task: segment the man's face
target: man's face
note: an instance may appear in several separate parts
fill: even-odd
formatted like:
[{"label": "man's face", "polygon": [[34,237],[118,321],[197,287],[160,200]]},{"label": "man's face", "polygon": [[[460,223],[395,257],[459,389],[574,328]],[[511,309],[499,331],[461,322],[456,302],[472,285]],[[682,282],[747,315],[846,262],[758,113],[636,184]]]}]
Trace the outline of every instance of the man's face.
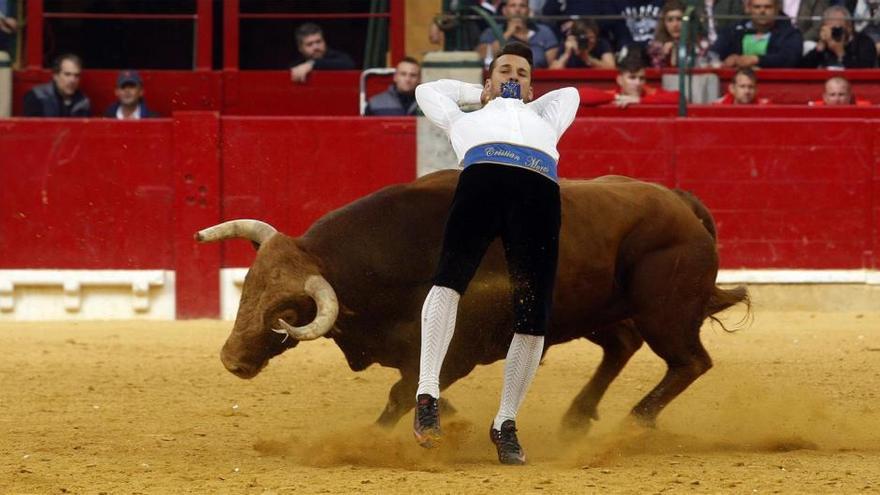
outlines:
[{"label": "man's face", "polygon": [[834,105],[850,105],[852,99],[849,85],[843,81],[833,79],[826,82],[825,89],[823,96],[824,103],[829,106]]},{"label": "man's face", "polygon": [[132,83],[126,83],[121,87],[116,87],[115,94],[118,100],[121,105],[130,107],[138,104],[143,94],[143,90],[142,86]]},{"label": "man's face", "polygon": [[301,54],[308,60],[314,60],[322,58],[326,52],[326,44],[322,34],[319,33],[305,36],[299,44],[298,48]]},{"label": "man's face", "polygon": [[528,0],[508,0],[502,12],[505,17],[509,19],[514,17],[527,18],[529,14]]},{"label": "man's face", "polygon": [[852,35],[852,27],[849,22],[847,22],[846,16],[842,13],[838,11],[831,11],[823,20],[823,26],[828,26],[828,28],[842,27],[848,34]]},{"label": "man's face", "polygon": [[518,55],[505,54],[497,58],[492,72],[489,79],[486,80],[485,86],[489,93],[489,100],[493,99],[499,96],[501,92],[501,84],[508,81],[513,80],[520,84],[523,101],[527,102],[532,99],[531,74],[531,69],[526,59]]},{"label": "man's face", "polygon": [[53,74],[53,80],[60,94],[69,97],[74,95],[78,88],[80,80],[81,68],[71,60],[64,60],[61,64],[60,69],[58,73]]},{"label": "man's face", "polygon": [[752,22],[756,28],[764,30],[770,30],[775,22],[775,18],[778,14],[776,6],[776,0],[749,0],[748,7]]},{"label": "man's face", "polygon": [[729,89],[734,99],[734,104],[753,104],[756,92],[756,83],[750,78],[743,74],[737,74],[731,84]]},{"label": "man's face", "polygon": [[617,81],[621,94],[631,96],[641,96],[646,81],[645,76],[645,69],[641,69],[633,73],[629,71],[621,73],[617,76]]},{"label": "man's face", "polygon": [[420,68],[418,65],[408,62],[401,62],[397,65],[393,80],[398,93],[409,94],[413,93],[420,80]]}]

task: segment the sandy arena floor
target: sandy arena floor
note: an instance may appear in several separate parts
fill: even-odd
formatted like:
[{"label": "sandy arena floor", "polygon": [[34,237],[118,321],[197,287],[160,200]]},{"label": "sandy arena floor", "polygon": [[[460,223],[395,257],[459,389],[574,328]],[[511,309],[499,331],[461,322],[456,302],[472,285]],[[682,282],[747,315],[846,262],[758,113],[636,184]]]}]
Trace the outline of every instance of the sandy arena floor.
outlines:
[{"label": "sandy arena floor", "polygon": [[600,409],[602,418],[589,435],[572,443],[562,441],[556,432],[562,413],[600,359],[599,349],[584,340],[550,349],[520,415],[520,436],[531,462],[525,467],[500,467],[485,432],[496,409],[501,382],[501,363],[481,368],[446,392],[460,414],[443,422],[449,438],[440,451],[424,451],[412,441],[408,416],[390,433],[372,427],[397,372],[377,367],[357,374],[349,370],[340,351],[328,340],[306,343],[274,360],[255,380],[243,381],[224,371],[217,355],[232,323],[208,321],[169,323],[129,322],[0,324],[0,493],[481,493],[878,493],[880,485],[880,313],[757,312],[752,326],[733,335],[707,325],[702,335],[716,365],[662,414],[656,431],[626,427],[623,420],[630,407],[660,378],[664,365],[644,347],[611,388]]}]

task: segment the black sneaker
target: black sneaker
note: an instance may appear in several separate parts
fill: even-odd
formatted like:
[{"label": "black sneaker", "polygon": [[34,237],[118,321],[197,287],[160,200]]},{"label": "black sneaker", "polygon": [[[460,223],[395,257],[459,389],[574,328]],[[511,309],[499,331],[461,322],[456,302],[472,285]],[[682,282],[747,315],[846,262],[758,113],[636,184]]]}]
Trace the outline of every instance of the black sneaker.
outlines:
[{"label": "black sneaker", "polygon": [[525,464],[525,455],[518,441],[516,434],[517,429],[513,420],[507,420],[502,423],[500,431],[493,428],[494,426],[490,427],[490,439],[495,444],[497,451],[499,460],[502,464],[515,465],[520,465]]},{"label": "black sneaker", "polygon": [[438,399],[435,398],[428,394],[419,394],[417,398],[417,402],[415,410],[413,430],[414,435],[418,444],[425,448],[433,448],[438,446],[441,436],[438,409]]}]

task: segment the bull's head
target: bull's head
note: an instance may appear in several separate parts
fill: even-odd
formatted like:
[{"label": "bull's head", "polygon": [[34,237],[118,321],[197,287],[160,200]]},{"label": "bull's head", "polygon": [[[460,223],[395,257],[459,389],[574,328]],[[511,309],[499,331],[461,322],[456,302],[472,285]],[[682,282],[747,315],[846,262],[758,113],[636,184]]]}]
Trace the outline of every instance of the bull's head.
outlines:
[{"label": "bull's head", "polygon": [[242,378],[251,378],[257,375],[271,358],[294,346],[301,340],[313,340],[325,335],[334,325],[338,312],[338,303],[334,290],[321,274],[314,258],[300,248],[294,239],[278,232],[271,225],[255,220],[233,220],[199,231],[195,237],[200,242],[210,242],[233,238],[249,238],[257,249],[257,255],[245,278],[240,303],[233,330],[221,351],[221,361],[229,371]]}]

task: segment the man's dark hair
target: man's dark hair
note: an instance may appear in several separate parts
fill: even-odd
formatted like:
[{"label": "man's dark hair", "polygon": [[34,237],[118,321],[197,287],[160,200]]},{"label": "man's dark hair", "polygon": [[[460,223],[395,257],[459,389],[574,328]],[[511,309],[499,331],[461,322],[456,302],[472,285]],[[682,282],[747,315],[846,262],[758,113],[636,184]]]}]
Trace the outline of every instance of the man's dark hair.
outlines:
[{"label": "man's dark hair", "polygon": [[296,28],[295,34],[297,45],[300,45],[307,36],[318,34],[323,34],[321,27],[314,23],[305,23]]},{"label": "man's dark hair", "polygon": [[646,68],[646,64],[644,58],[644,54],[642,50],[636,47],[630,46],[625,54],[618,64],[618,72],[622,74],[625,73],[635,73]]},{"label": "man's dark hair", "polygon": [[78,56],[74,54],[70,53],[65,53],[56,57],[53,61],[51,67],[52,73],[56,74],[60,73],[63,62],[67,60],[72,62],[82,71],[83,64],[82,59]]},{"label": "man's dark hair", "polygon": [[488,70],[490,75],[493,72],[497,59],[503,55],[513,55],[522,57],[526,59],[529,65],[530,69],[533,69],[533,56],[531,48],[527,45],[521,42],[508,42],[497,55],[493,59]]},{"label": "man's dark hair", "polygon": [[420,67],[421,66],[418,60],[410,56],[406,56],[399,61],[401,62],[405,62],[410,63],[416,65]]},{"label": "man's dark hair", "polygon": [[740,74],[746,77],[756,84],[757,82],[757,78],[755,72],[750,68],[739,68],[734,74],[731,80],[731,82],[735,83],[736,79]]}]

